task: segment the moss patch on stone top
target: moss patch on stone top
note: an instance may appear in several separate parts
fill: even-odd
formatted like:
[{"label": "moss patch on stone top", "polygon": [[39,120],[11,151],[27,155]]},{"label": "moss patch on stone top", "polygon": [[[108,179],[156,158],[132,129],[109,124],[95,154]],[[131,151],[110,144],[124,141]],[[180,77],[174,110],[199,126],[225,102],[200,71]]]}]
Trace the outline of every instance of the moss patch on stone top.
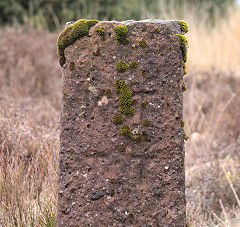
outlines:
[{"label": "moss patch on stone top", "polygon": [[57,46],[58,50],[57,51],[59,58],[59,62],[62,67],[65,64],[66,60],[64,53],[65,48],[72,44],[77,40],[82,37],[88,35],[89,31],[91,27],[98,23],[98,21],[96,20],[87,20],[81,19],[70,25],[69,25],[59,34],[57,42]]},{"label": "moss patch on stone top", "polygon": [[116,38],[120,43],[124,44],[128,44],[128,41],[126,37],[128,32],[128,28],[124,25],[121,24],[116,26],[115,25],[114,30],[116,34]]},{"label": "moss patch on stone top", "polygon": [[189,31],[188,26],[186,22],[187,21],[181,20],[179,22],[179,26],[181,30],[183,33],[187,33]]}]

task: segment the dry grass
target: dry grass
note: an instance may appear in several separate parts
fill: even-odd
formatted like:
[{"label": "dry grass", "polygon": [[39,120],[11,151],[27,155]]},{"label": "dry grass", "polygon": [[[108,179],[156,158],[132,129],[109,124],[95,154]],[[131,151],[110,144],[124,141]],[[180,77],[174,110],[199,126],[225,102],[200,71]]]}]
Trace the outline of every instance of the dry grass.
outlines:
[{"label": "dry grass", "polygon": [[[195,73],[187,77],[186,82],[188,85],[188,89],[185,94],[185,106],[184,110],[186,124],[185,129],[190,138],[186,145],[186,184],[187,210],[190,226],[207,226],[207,222],[211,226],[240,226],[239,212],[240,208],[233,190],[237,191],[238,197],[240,194],[240,178],[239,180],[240,167],[240,92],[238,88],[240,85],[240,77],[232,73],[217,72],[213,70],[205,73]],[[223,168],[227,170],[227,174],[232,183],[234,189],[232,189],[223,170]],[[221,224],[220,219],[230,222],[237,222],[233,224],[216,225]],[[224,210],[228,215],[228,220],[224,215]]]},{"label": "dry grass", "polygon": [[57,178],[59,138],[60,87],[61,79],[61,75],[57,60],[55,43],[57,35],[44,32],[22,28],[21,30],[8,28],[1,34],[0,47],[0,78],[1,82],[0,109],[0,157],[1,161],[0,166],[0,226],[39,226],[42,220],[44,222],[47,216],[54,219],[54,215],[50,212],[51,206],[55,207]]},{"label": "dry grass", "polygon": [[[55,209],[57,189],[57,176],[59,140],[59,121],[61,97],[60,87],[61,83],[61,71],[57,63],[56,48],[56,34],[51,34],[41,31],[23,28],[17,30],[13,28],[5,28],[0,34],[0,86],[1,90],[0,101],[0,200],[0,226],[55,226]],[[185,77],[188,89],[185,94],[185,129],[190,138],[186,145],[186,188],[188,221],[190,226],[224,226],[235,227],[240,226],[240,206],[238,198],[240,194],[240,152],[240,96],[239,45],[237,41],[240,33],[238,28],[239,14],[239,9],[237,13],[233,13],[228,24],[224,23],[215,30],[209,33],[203,25],[196,26],[190,17],[186,18],[190,23],[191,31],[188,35],[190,47],[188,68],[190,73]]]},{"label": "dry grass", "polygon": [[200,69],[208,70],[214,67],[219,70],[227,70],[240,71],[240,42],[238,42],[240,34],[240,30],[237,21],[240,21],[240,9],[238,8],[232,10],[229,14],[228,20],[222,20],[221,14],[215,29],[205,27],[205,23],[200,23],[196,27],[196,19],[190,15],[186,15],[186,20],[188,21],[191,31],[187,36],[189,40],[189,46],[190,46],[188,58],[189,60],[188,65],[189,71],[194,71]]}]

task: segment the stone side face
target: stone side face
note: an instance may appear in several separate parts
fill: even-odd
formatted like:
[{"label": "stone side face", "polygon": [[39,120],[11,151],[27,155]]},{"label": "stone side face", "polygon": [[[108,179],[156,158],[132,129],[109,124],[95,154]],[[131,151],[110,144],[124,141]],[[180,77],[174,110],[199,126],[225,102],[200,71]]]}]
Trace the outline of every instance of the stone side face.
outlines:
[{"label": "stone side face", "polygon": [[[114,27],[121,23],[115,22],[99,22],[90,28],[89,35],[81,38],[65,49],[66,64],[62,67],[64,72],[63,83],[63,98],[59,180],[58,209],[57,222],[59,227],[73,226],[78,227],[92,226],[96,227],[107,226],[111,227],[130,226],[174,226],[181,227],[185,226],[184,132],[181,123],[183,112],[183,76],[182,55],[178,37],[173,34],[180,33],[177,22],[162,23],[134,22],[127,24],[127,45],[117,41]],[[126,91],[132,91],[132,95],[128,96],[128,108],[132,107],[134,111],[132,115],[121,113],[120,92],[116,92],[116,84],[118,80],[124,81],[128,90],[123,90],[122,95]],[[127,64],[127,69],[118,71],[116,66],[119,61]],[[94,30],[100,26],[106,30],[105,35],[100,35]],[[123,127],[127,125],[129,134],[124,136]],[[120,123],[116,124],[114,119],[121,114]],[[129,66],[131,62],[135,62],[133,67]]]}]

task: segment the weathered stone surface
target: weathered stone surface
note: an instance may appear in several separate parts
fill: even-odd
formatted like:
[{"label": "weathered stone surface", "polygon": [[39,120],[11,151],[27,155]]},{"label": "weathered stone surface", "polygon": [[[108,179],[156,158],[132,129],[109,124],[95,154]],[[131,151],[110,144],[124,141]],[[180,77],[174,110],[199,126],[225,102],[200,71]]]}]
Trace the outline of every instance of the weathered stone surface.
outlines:
[{"label": "weathered stone surface", "polygon": [[[99,22],[90,28],[89,35],[82,37],[64,50],[66,62],[63,66],[64,75],[63,80],[63,100],[59,184],[58,209],[58,227],[72,226],[78,227],[91,226],[95,227],[102,226],[116,227],[125,226],[185,226],[185,203],[184,148],[184,133],[181,123],[183,111],[183,77],[182,54],[177,33],[182,34],[177,21],[157,21],[123,22],[127,27],[128,31],[124,41],[117,39],[114,27],[122,23],[116,22]],[[117,80],[125,81],[125,85],[118,90]],[[127,64],[127,69],[122,64],[119,71],[116,64],[120,61]],[[131,114],[123,114],[119,119],[120,111],[131,111]],[[95,32],[98,27],[104,28],[105,32]]]}]

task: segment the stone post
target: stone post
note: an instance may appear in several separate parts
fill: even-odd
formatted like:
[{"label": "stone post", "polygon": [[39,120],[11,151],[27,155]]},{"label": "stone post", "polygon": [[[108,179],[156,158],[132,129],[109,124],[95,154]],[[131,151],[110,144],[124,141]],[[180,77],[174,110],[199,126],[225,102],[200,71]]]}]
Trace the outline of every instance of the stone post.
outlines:
[{"label": "stone post", "polygon": [[64,73],[63,80],[63,103],[61,121],[61,139],[57,227],[83,227],[87,226],[104,227],[137,226],[141,227],[154,226],[185,227],[185,197],[184,152],[183,108],[183,78],[185,70],[187,43],[184,33],[188,30],[185,21],[164,21],[160,20],[128,21],[120,22],[110,21],[80,20],[67,26],[60,34],[58,40],[58,49],[59,61]]}]

